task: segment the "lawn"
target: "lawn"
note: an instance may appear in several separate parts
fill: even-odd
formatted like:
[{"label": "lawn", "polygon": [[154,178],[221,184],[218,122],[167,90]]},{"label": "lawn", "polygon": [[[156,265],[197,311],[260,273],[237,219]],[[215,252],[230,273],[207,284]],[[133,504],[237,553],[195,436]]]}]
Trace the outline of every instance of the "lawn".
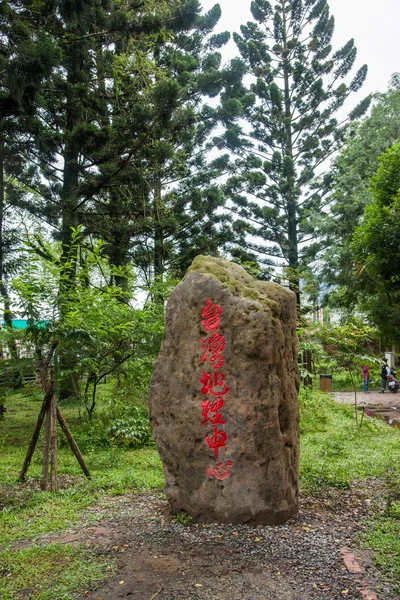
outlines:
[{"label": "lawn", "polygon": [[114,568],[113,562],[89,552],[83,547],[74,548],[57,542],[40,545],[41,537],[61,533],[72,527],[87,527],[98,521],[98,513],[86,509],[98,505],[105,497],[123,495],[133,489],[162,489],[165,482],[160,457],[154,447],[134,450],[124,444],[120,445],[107,434],[105,411],[110,390],[105,387],[97,418],[90,423],[83,416],[79,416],[79,407],[75,405],[60,406],[83,452],[91,473],[91,479],[86,479],[69,447],[60,433],[59,461],[60,491],[53,494],[40,491],[42,441],[40,438],[25,484],[16,483],[41,404],[41,396],[34,390],[29,394],[13,394],[8,396],[5,404],[7,412],[0,422],[0,506],[0,596],[3,600],[28,598],[32,600],[65,600],[75,598],[77,592],[84,590],[87,585],[104,580]]}]

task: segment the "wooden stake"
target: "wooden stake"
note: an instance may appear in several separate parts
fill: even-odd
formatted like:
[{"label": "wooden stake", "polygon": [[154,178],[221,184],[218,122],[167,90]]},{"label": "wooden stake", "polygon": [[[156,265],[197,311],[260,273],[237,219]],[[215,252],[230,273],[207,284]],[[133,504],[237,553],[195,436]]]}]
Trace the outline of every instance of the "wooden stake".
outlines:
[{"label": "wooden stake", "polygon": [[[51,425],[51,411],[48,403],[47,407],[45,431],[43,451],[42,476],[41,487],[42,491],[48,491],[48,476],[49,472],[50,452]],[[52,395],[49,402],[51,402]]]},{"label": "wooden stake", "polygon": [[49,488],[49,465],[51,465],[50,491],[54,492],[58,490],[58,460],[57,437],[57,419],[67,439],[72,450],[86,477],[91,478],[90,472],[75,440],[60,410],[57,405],[54,382],[51,383],[43,401],[36,425],[19,477],[19,481],[23,482],[31,462],[45,416],[46,416],[46,425],[44,441],[42,473],[41,489],[46,492]]},{"label": "wooden stake", "polygon": [[46,394],[41,407],[40,413],[39,413],[36,425],[22,468],[19,477],[19,481],[23,482],[31,462],[33,455],[40,433],[40,432],[50,399],[53,393],[54,389],[54,384]]},{"label": "wooden stake", "polygon": [[58,458],[57,447],[57,403],[55,394],[53,394],[51,398],[49,407],[48,411],[50,414],[50,440],[51,470],[51,483],[50,487],[52,493],[58,491],[58,475],[57,462]]},{"label": "wooden stake", "polygon": [[57,409],[57,417],[61,427],[69,443],[71,448],[75,455],[85,475],[90,479],[91,475],[83,457],[75,440],[67,425],[67,424],[60,410],[57,405],[56,411]]}]

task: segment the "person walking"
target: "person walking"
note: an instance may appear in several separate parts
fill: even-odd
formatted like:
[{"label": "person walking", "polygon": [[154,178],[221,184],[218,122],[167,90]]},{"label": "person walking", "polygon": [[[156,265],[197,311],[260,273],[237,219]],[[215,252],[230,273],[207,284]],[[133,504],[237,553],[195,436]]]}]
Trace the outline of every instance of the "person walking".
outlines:
[{"label": "person walking", "polygon": [[381,366],[381,389],[379,393],[384,393],[386,389],[387,377],[390,374],[391,370],[387,363],[389,361],[385,358],[383,358],[383,363]]},{"label": "person walking", "polygon": [[370,373],[370,367],[366,365],[363,365],[362,368],[362,374],[364,381],[364,393],[369,393],[369,389]]}]

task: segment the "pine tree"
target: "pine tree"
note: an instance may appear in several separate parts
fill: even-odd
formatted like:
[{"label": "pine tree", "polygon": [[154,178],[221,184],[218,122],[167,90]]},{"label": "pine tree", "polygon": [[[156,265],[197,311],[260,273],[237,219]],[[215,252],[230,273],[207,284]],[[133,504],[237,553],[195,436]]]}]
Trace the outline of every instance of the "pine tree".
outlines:
[{"label": "pine tree", "polygon": [[210,35],[222,15],[218,5],[202,16],[199,7],[196,21],[191,31],[178,33],[158,54],[157,61],[162,71],[179,84],[178,101],[167,125],[155,131],[155,141],[149,157],[153,203],[153,238],[149,245],[153,252],[153,275],[160,278],[167,270],[179,277],[183,276],[195,255],[201,253],[216,254],[228,236],[223,224],[226,218],[219,209],[224,205],[224,198],[216,182],[227,165],[227,155],[211,162],[207,158],[208,144],[211,134],[219,121],[219,111],[206,103],[208,99],[217,97],[225,85],[229,70],[221,66],[222,57],[218,49],[230,39],[227,32],[216,35]]},{"label": "pine tree", "polygon": [[[134,64],[141,54],[149,73],[148,84],[140,91],[137,106],[142,102],[147,115],[146,122],[152,123],[151,132],[147,130],[147,139],[132,159],[128,169],[117,179],[118,184],[96,201],[103,218],[91,220],[89,227],[106,240],[106,250],[112,265],[119,267],[132,262],[149,282],[169,271],[179,276],[184,272],[195,254],[202,252],[215,253],[222,240],[226,238],[228,229],[219,227],[219,221],[227,219],[217,211],[224,199],[214,182],[226,165],[226,157],[209,164],[205,157],[208,138],[219,119],[219,111],[203,103],[209,97],[217,97],[230,74],[229,69],[221,69],[221,56],[218,49],[229,40],[229,33],[211,34],[221,15],[218,5],[202,16],[198,1],[190,3],[196,17],[155,37],[151,43],[148,37],[139,47],[127,48],[124,54],[119,56],[120,74],[119,84],[126,90],[131,104],[137,93],[129,79],[129,65]],[[155,119],[155,115],[160,114],[159,98],[161,98],[164,117]],[[123,283],[123,278],[119,274],[115,278],[119,284]],[[119,113],[123,110],[119,103]]]},{"label": "pine tree", "polygon": [[225,143],[235,155],[234,168],[236,174],[227,181],[226,189],[238,218],[238,226],[251,234],[254,241],[248,244],[249,248],[265,257],[266,263],[283,262],[288,267],[289,286],[297,292],[299,302],[299,277],[307,252],[307,245],[313,238],[312,214],[318,211],[331,184],[331,174],[320,175],[321,165],[341,147],[349,122],[360,117],[367,110],[370,99],[366,99],[353,109],[347,119],[338,122],[337,113],[351,93],[359,91],[367,75],[367,66],[362,66],[348,84],[343,81],[352,69],[356,58],[356,50],[353,39],[333,54],[331,43],[335,24],[326,0],[279,0],[273,7],[268,0],[255,0],[250,4],[254,20],[242,26],[240,34],[234,34],[235,41],[252,80],[250,90],[254,96],[250,108],[243,107],[241,115],[248,123],[238,122],[227,129],[224,137]]}]

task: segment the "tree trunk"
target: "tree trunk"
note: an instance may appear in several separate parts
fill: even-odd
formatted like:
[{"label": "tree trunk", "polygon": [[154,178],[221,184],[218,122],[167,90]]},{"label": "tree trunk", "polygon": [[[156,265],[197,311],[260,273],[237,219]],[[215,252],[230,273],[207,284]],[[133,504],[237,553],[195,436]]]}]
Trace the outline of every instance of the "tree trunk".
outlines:
[{"label": "tree trunk", "polygon": [[[165,258],[164,235],[164,228],[162,220],[162,187],[158,170],[156,172],[154,187],[154,276],[157,284],[162,282],[162,281],[165,270]],[[160,305],[164,305],[165,298],[161,290],[157,290],[153,300]]]},{"label": "tree trunk", "polygon": [[50,419],[50,443],[51,465],[51,485],[50,487],[52,493],[58,491],[58,460],[57,437],[57,402],[56,395],[53,393],[51,398],[49,407]]},{"label": "tree trunk", "polygon": [[57,417],[61,427],[69,443],[71,448],[75,455],[85,475],[89,478],[91,477],[89,470],[82,455],[76,442],[68,427],[66,422],[61,412],[57,406]]},{"label": "tree trunk", "polygon": [[[3,300],[4,310],[3,316],[6,329],[9,333],[7,345],[11,358],[14,362],[12,380],[12,387],[15,389],[22,387],[23,383],[22,373],[18,367],[18,352],[15,340],[13,336],[11,304],[10,299],[5,281],[5,270],[4,266],[5,250],[5,198],[4,175],[4,140],[0,132],[0,294]],[[0,406],[1,412],[4,412],[4,406],[0,400]]]},{"label": "tree trunk", "polygon": [[159,175],[157,172],[154,188],[154,221],[155,225],[154,234],[154,271],[155,277],[162,277],[164,273],[164,262],[165,258],[164,243],[164,236],[162,220],[162,189]]},{"label": "tree trunk", "polygon": [[284,57],[283,64],[284,90],[285,116],[285,122],[286,136],[284,148],[285,160],[285,172],[286,182],[285,200],[287,211],[288,224],[287,228],[288,240],[289,285],[290,289],[296,293],[298,308],[300,305],[300,299],[299,276],[298,270],[299,266],[298,245],[297,201],[296,200],[293,152],[292,119],[292,109],[290,95],[291,91],[290,86],[290,66],[288,58],[289,49],[287,43],[287,35],[288,27],[286,10],[286,6],[282,2],[284,31],[283,52]]},{"label": "tree trunk", "polygon": [[121,288],[124,292],[128,292],[128,281],[127,276],[123,273],[123,269],[128,265],[129,261],[128,252],[130,245],[131,238],[130,225],[122,216],[127,207],[124,207],[124,202],[121,198],[118,191],[110,190],[110,199],[112,207],[112,211],[110,215],[111,227],[110,235],[111,241],[108,252],[110,265],[118,270],[112,275],[112,283],[117,287]]},{"label": "tree trunk", "polygon": [[[42,472],[42,476],[41,487],[42,491],[48,491],[48,480],[50,457],[50,449],[51,427],[51,412],[48,405],[46,416],[46,420],[44,442],[43,453]],[[50,397],[49,404],[51,401]]]},{"label": "tree trunk", "polygon": [[[80,102],[75,97],[74,85],[78,82],[79,67],[77,59],[74,54],[74,49],[70,47],[70,67],[67,79],[68,91],[67,89],[66,111],[65,146],[64,153],[63,184],[61,197],[62,205],[62,215],[61,238],[62,245],[61,256],[61,263],[64,267],[63,277],[60,284],[60,309],[61,315],[71,307],[72,295],[75,286],[78,255],[78,247],[73,242],[73,231],[78,225],[77,218],[79,175],[79,147],[75,138],[75,129],[79,122],[76,104]],[[61,350],[59,354],[59,360],[60,372],[68,373],[60,378],[59,396],[60,400],[70,397],[76,397],[77,386],[73,380],[74,374],[70,373],[75,369],[77,361],[76,357]]]}]

